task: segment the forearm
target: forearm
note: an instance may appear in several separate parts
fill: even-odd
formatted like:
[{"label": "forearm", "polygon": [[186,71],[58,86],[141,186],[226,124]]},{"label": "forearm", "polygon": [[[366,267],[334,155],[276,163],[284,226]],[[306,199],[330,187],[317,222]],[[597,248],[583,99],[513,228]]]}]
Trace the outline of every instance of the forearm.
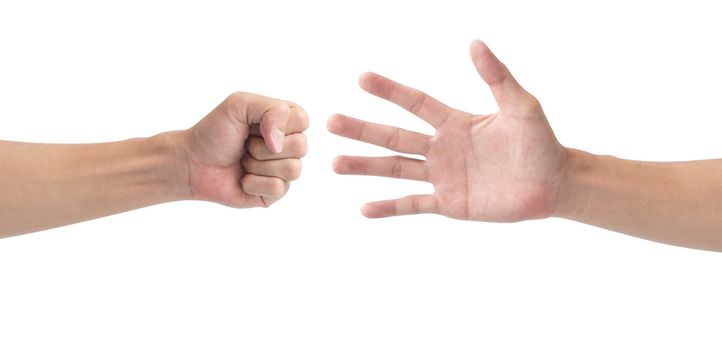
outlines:
[{"label": "forearm", "polygon": [[561,189],[555,215],[651,240],[688,247],[722,251],[722,164],[722,160],[710,160],[661,163],[624,160],[607,156],[598,156],[575,150],[569,150],[565,175]]},{"label": "forearm", "polygon": [[182,165],[182,154],[176,144],[174,133],[166,133],[154,137],[99,144],[71,145],[36,144],[0,141],[0,238],[74,223],[125,211],[188,197],[188,175]]}]

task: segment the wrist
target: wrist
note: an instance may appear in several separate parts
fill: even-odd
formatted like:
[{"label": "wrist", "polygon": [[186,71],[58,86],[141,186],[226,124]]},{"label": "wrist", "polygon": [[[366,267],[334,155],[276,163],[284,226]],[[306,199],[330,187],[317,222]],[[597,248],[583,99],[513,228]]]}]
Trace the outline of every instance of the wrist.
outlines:
[{"label": "wrist", "polygon": [[192,193],[190,187],[188,164],[188,156],[184,142],[184,132],[180,131],[172,131],[156,135],[145,140],[147,146],[146,148],[153,156],[154,161],[152,167],[158,192],[168,201],[186,200],[192,198]]},{"label": "wrist", "polygon": [[556,217],[569,218],[577,217],[582,214],[592,197],[591,189],[595,181],[596,170],[599,164],[601,156],[578,150],[569,148],[565,150],[566,156],[554,211],[552,216]]}]

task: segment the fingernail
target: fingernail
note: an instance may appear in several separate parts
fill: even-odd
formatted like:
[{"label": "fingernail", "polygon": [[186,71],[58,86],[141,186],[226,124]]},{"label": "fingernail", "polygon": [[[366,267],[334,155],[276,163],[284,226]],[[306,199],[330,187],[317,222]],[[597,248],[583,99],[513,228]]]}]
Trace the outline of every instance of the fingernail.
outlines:
[{"label": "fingernail", "polygon": [[273,150],[276,154],[281,152],[283,148],[285,135],[284,132],[279,129],[275,128],[273,128],[271,132],[271,140],[273,145],[275,149]]}]

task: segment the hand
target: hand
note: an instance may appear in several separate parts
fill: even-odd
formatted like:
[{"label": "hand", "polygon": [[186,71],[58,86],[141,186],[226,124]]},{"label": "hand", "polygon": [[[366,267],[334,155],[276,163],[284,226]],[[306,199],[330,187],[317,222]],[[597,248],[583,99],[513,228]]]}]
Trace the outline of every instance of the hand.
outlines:
[{"label": "hand", "polygon": [[376,124],[336,114],[328,120],[328,130],[338,135],[381,146],[399,152],[424,156],[425,161],[399,156],[373,158],[352,156],[338,156],[332,165],[337,173],[382,176],[431,182],[435,188],[434,194],[414,195],[398,199],[368,203],[362,209],[363,214],[372,218],[421,213],[436,213],[459,219],[506,222],[548,217],[553,213],[563,176],[566,151],[557,141],[538,101],[521,87],[508,70],[480,40],[471,44],[471,58],[478,72],[491,89],[500,110],[492,115],[475,115],[451,108],[421,92],[372,73],[362,74],[359,84],[365,91],[399,105],[434,126],[437,132],[431,136],[389,126]]},{"label": "hand", "polygon": [[307,149],[306,140],[302,132],[307,129],[309,122],[306,112],[299,106],[293,103],[248,93],[235,93],[230,96],[192,128],[182,133],[184,156],[188,171],[188,184],[192,198],[211,201],[238,208],[267,207],[287,193],[291,181],[299,177],[301,170],[301,160]]}]

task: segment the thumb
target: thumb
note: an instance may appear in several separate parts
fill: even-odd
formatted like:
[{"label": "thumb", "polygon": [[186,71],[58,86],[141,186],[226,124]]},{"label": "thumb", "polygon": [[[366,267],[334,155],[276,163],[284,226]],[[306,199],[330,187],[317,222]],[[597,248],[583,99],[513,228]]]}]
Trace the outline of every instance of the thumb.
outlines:
[{"label": "thumb", "polygon": [[500,109],[508,108],[519,102],[520,98],[528,93],[518,84],[507,68],[493,53],[483,41],[475,40],[471,45],[470,51],[471,57],[476,69],[481,77],[489,86]]},{"label": "thumb", "polygon": [[237,92],[230,95],[221,106],[222,106],[227,114],[236,120],[250,127],[255,124],[259,124],[260,133],[263,138],[268,149],[275,153],[280,153],[283,148],[287,125],[291,112],[290,106],[286,102],[260,95],[242,92]]},{"label": "thumb", "polygon": [[265,111],[261,116],[260,121],[260,132],[264,139],[266,145],[271,152],[276,153],[280,153],[283,149],[287,126],[291,112],[290,107],[285,103],[280,103]]}]

